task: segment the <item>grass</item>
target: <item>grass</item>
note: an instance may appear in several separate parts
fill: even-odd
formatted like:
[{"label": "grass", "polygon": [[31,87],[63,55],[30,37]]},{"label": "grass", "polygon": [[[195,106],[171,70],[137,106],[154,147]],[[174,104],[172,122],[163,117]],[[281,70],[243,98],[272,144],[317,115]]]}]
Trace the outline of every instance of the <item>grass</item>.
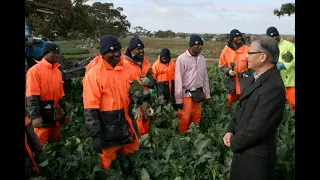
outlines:
[{"label": "grass", "polygon": [[[167,48],[171,51],[172,58],[176,58],[187,50],[189,46],[189,40],[188,38],[184,39],[176,38],[162,38],[148,37],[142,36],[140,37],[139,37],[144,44],[145,46],[145,54],[148,58],[152,59],[156,59],[160,53],[161,49],[163,48]],[[226,44],[226,42],[218,42],[214,41],[210,42],[211,41],[205,41],[203,50],[201,54],[205,56],[205,58],[210,59],[218,59],[223,48]],[[124,48],[122,49],[126,49],[132,36],[121,39],[120,38],[120,43],[122,44]]]}]

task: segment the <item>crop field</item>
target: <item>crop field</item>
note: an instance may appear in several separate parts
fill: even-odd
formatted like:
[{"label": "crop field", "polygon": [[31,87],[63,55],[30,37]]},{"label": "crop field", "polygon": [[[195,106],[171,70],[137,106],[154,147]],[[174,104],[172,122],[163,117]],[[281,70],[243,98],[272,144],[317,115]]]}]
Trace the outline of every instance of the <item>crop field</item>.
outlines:
[{"label": "crop field", "polygon": [[[66,99],[70,109],[71,121],[67,124],[62,125],[61,140],[55,143],[51,142],[44,147],[44,151],[39,158],[39,165],[40,176],[31,178],[35,180],[155,180],[228,180],[232,154],[231,149],[224,145],[222,139],[226,131],[227,125],[233,115],[234,105],[230,111],[227,107],[227,92],[222,81],[222,75],[219,70],[217,60],[207,64],[212,99],[213,103],[209,104],[204,103],[200,125],[191,124],[189,132],[183,133],[176,132],[176,128],[179,121],[176,117],[176,113],[171,104],[166,104],[161,97],[154,97],[152,107],[156,111],[151,121],[149,133],[140,138],[140,149],[126,157],[118,157],[112,164],[112,169],[105,170],[101,169],[98,154],[93,151],[91,145],[91,139],[87,137],[83,113],[81,77],[73,78],[70,90],[66,91]],[[287,105],[284,114],[283,120],[278,131],[277,141],[278,145],[277,156],[277,180],[294,180],[295,168],[295,121],[292,117],[294,112],[289,110],[289,105]],[[162,48],[166,47],[170,49],[174,58],[185,51],[188,47],[188,40],[176,39],[150,39],[142,37],[141,39],[145,44],[145,55],[151,59],[155,59]],[[205,49],[203,53],[208,59],[217,59],[226,42],[205,42]],[[72,49],[78,42],[66,43],[62,48],[64,52],[68,47]],[[92,49],[88,49],[87,56],[98,52],[96,43]],[[125,50],[130,38],[120,40]]]},{"label": "crop field", "polygon": [[[145,45],[145,55],[150,61],[152,64],[156,60],[162,48],[167,48],[170,50],[172,58],[176,59],[178,56],[187,50],[189,41],[189,38],[183,39],[178,37],[174,38],[159,38],[151,37],[141,36],[139,37]],[[80,59],[79,60],[89,57],[93,57],[99,54],[99,43],[91,40],[74,40],[72,41],[57,41],[56,43],[60,45],[64,54],[64,57],[68,60]],[[218,60],[223,49],[227,42],[221,41],[204,41],[203,50],[201,54],[205,57],[208,63]],[[132,36],[127,37],[119,40],[122,46],[122,51],[125,52],[130,40]],[[293,36],[283,36],[284,39],[292,41]],[[246,44],[249,45],[249,43]]]}]

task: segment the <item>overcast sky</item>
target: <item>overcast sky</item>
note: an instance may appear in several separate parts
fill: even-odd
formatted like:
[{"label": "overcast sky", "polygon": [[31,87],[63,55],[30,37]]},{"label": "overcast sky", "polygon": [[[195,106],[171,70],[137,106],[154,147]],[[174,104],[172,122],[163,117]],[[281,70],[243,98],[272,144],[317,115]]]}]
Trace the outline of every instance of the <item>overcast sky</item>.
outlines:
[{"label": "overcast sky", "polygon": [[293,35],[295,32],[295,14],[288,16],[286,15],[279,18],[273,14],[273,10],[281,8],[281,4],[296,2],[293,0],[224,0],[89,0],[87,4],[91,4],[94,2],[99,2],[103,3],[108,2],[114,4],[114,8],[121,7],[123,8],[123,13],[127,16],[127,20],[131,23],[131,27],[130,31],[134,32],[133,27],[141,26],[145,29],[153,32],[160,30],[171,30],[174,32],[197,33],[214,33],[218,34],[223,33],[228,33],[233,29],[237,29],[243,33],[260,34],[265,33],[266,29],[271,26],[275,26],[278,30],[280,34],[288,34]]}]

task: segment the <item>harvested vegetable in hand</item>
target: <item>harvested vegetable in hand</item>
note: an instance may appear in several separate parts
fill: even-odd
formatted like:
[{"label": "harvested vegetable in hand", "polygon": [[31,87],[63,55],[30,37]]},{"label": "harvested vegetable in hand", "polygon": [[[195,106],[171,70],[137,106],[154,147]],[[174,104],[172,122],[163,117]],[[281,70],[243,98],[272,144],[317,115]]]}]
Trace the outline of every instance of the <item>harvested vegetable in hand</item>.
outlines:
[{"label": "harvested vegetable in hand", "polygon": [[236,64],[233,62],[230,63],[230,65],[233,72],[234,70],[234,68]]}]

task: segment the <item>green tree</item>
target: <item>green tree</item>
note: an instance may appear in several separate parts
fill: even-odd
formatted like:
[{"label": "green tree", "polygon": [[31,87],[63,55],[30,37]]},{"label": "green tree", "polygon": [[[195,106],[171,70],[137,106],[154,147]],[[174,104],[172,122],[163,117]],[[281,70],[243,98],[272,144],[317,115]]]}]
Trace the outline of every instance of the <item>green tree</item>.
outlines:
[{"label": "green tree", "polygon": [[282,4],[280,10],[278,9],[276,9],[273,11],[274,15],[278,16],[280,18],[282,16],[286,15],[291,16],[289,15],[295,14],[295,3],[284,3],[286,4]]},{"label": "green tree", "polygon": [[130,26],[130,22],[126,20],[126,16],[122,14],[123,8],[119,7],[115,9],[113,3],[104,3],[96,2],[91,6],[84,4],[88,0],[34,0],[35,3],[39,3],[51,6],[66,12],[61,13],[54,12],[54,15],[41,13],[34,11],[38,7],[30,6],[26,7],[26,9],[30,14],[27,20],[32,30],[34,35],[42,35],[51,39],[61,38],[66,39],[89,38],[98,38],[105,34],[110,34],[121,38],[127,36]]},{"label": "green tree", "polygon": [[105,34],[110,34],[119,37],[126,37],[128,33],[131,26],[130,22],[126,19],[127,17],[121,13],[123,10],[123,8],[119,7],[115,9],[113,3],[107,3],[95,2],[93,5],[88,7],[89,18],[94,28],[94,36],[96,37],[100,37]]}]

